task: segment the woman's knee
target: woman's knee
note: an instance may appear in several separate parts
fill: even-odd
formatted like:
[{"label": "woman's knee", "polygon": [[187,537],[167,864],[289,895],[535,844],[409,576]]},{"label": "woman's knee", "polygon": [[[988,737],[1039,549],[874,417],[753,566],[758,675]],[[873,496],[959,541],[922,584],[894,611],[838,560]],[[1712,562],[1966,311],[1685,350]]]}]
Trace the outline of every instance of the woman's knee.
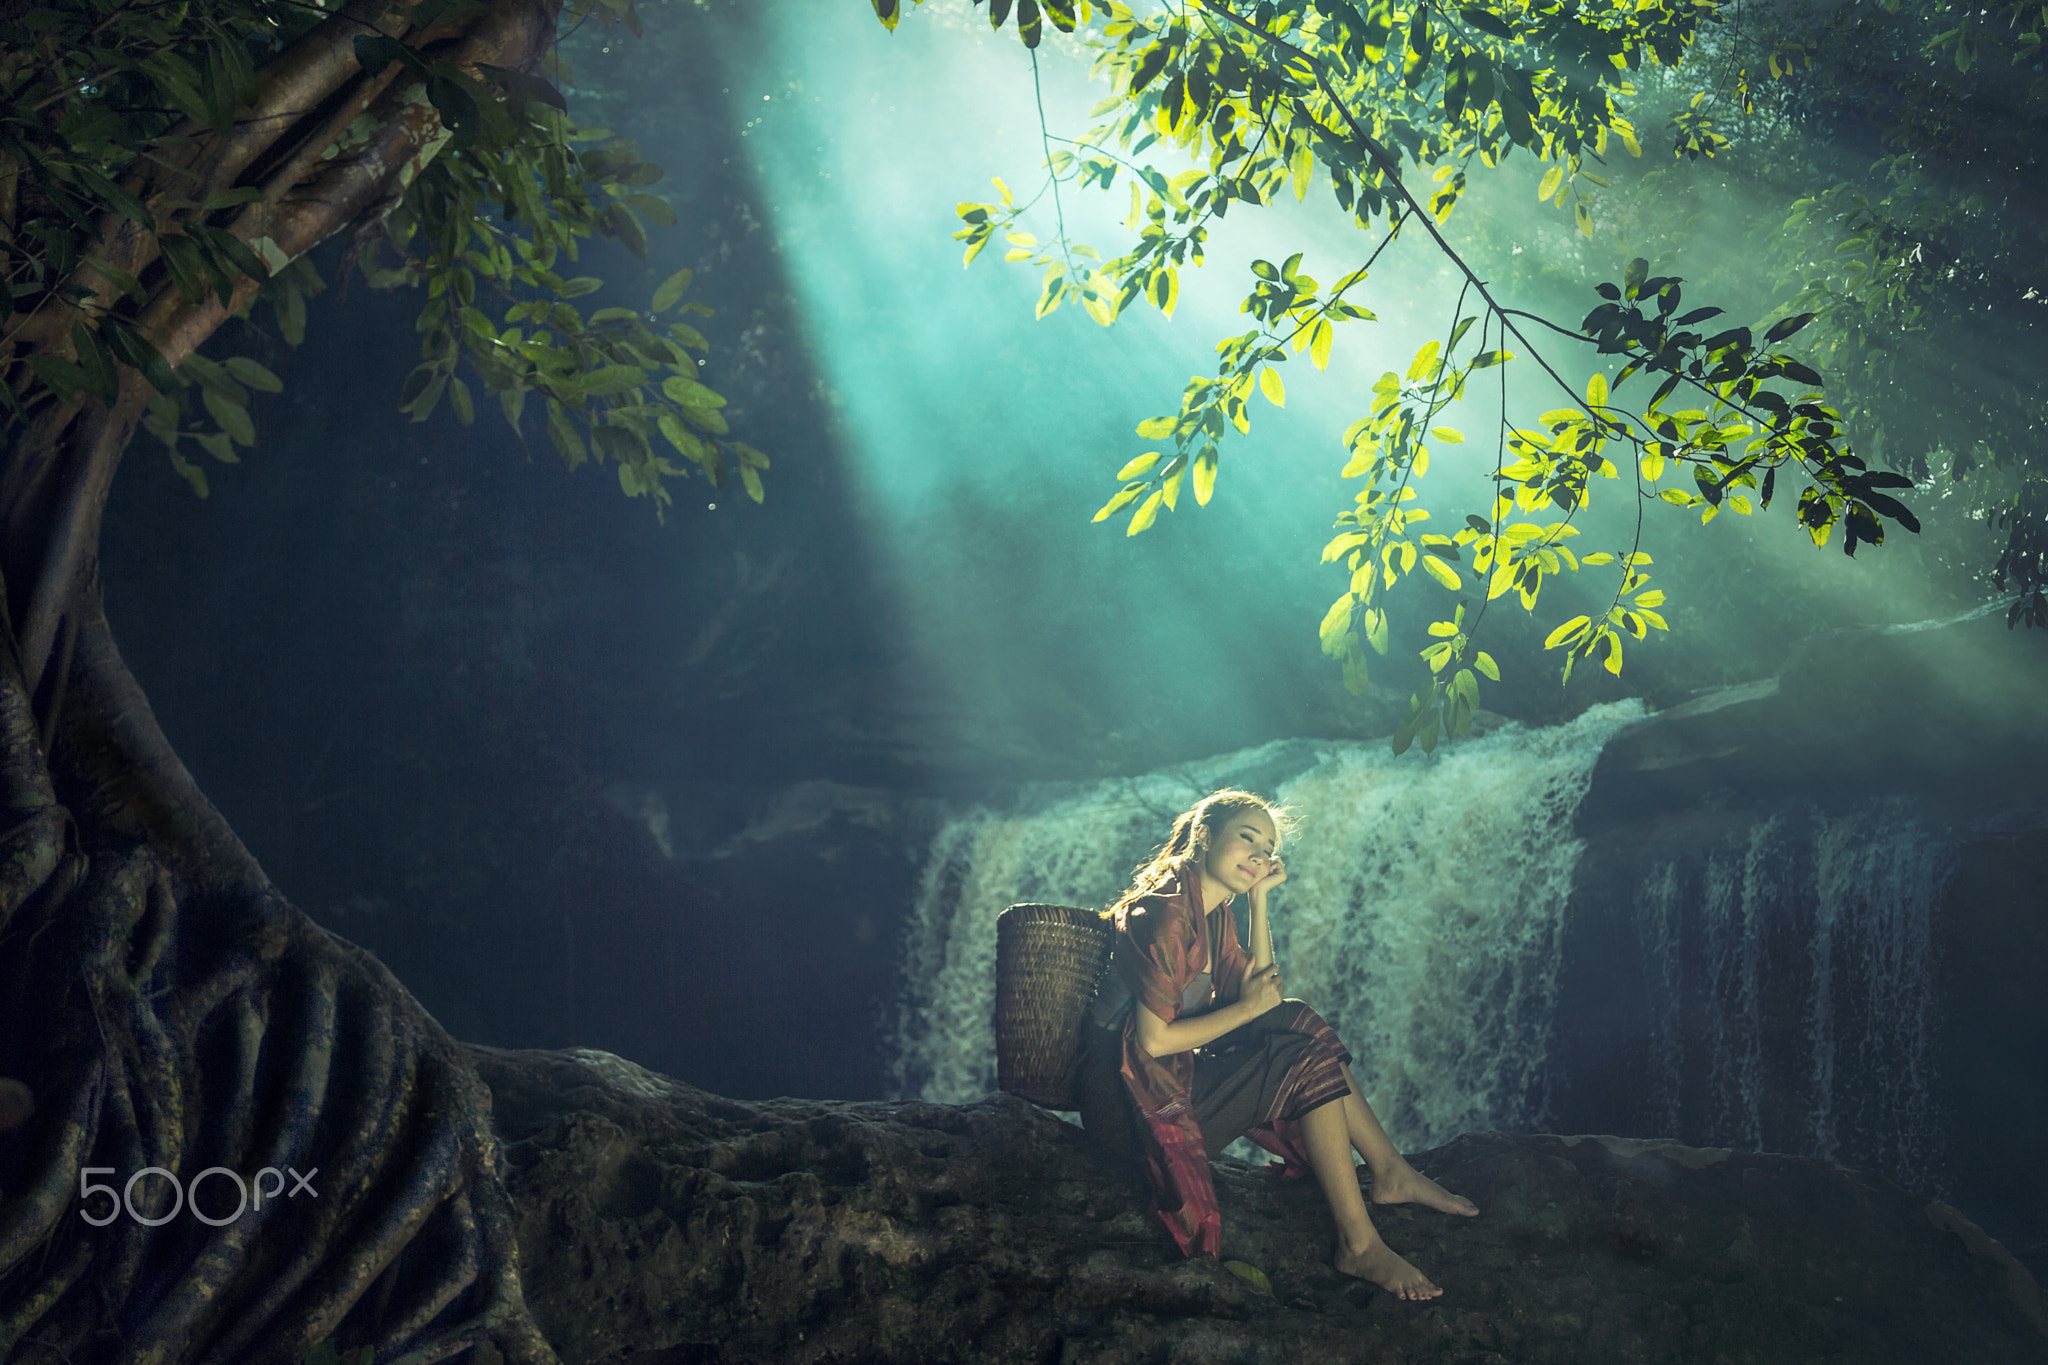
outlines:
[{"label": "woman's knee", "polygon": [[1305,1032],[1312,1031],[1319,1026],[1327,1026],[1316,1011],[1303,1000],[1289,998],[1283,1000],[1277,1008],[1279,1018],[1285,1019],[1290,1030]]}]

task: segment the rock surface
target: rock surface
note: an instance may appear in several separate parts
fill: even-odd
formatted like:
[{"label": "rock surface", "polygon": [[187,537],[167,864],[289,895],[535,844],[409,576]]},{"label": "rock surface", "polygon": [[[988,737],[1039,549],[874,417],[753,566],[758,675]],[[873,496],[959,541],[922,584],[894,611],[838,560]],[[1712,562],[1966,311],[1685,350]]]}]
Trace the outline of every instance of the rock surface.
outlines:
[{"label": "rock surface", "polygon": [[2048,1362],[2048,1309],[2029,1274],[1961,1216],[1866,1172],[1809,1160],[1600,1137],[1471,1135],[1415,1158],[1418,1166],[1481,1204],[1474,1221],[1399,1207],[1376,1212],[1386,1238],[1447,1288],[1434,1303],[1409,1305],[1328,1269],[1334,1233],[1314,1186],[1228,1160],[1216,1166],[1227,1260],[1258,1267],[1270,1289],[1214,1261],[1182,1262],[1144,1210],[1143,1192],[1078,1129],[1007,1095],[968,1105],[725,1100],[601,1052],[508,1052],[478,1048],[521,1217],[520,1244],[528,1301],[567,1365],[725,1365],[729,1362],[1315,1362],[1706,1365]]},{"label": "rock surface", "polygon": [[2048,866],[2048,711],[2037,703],[2048,664],[2048,631],[2007,631],[2002,611],[1917,626],[1816,636],[1790,654],[1778,678],[1703,694],[1623,730],[1605,745],[1574,827],[1585,842],[1563,931],[1549,1058],[1548,1121],[1568,1131],[1652,1131],[1690,1142],[1826,1154],[1932,1188],[1968,1210],[2048,1282],[2048,1077],[2034,1041],[2048,1034],[2048,917],[2039,913]]}]

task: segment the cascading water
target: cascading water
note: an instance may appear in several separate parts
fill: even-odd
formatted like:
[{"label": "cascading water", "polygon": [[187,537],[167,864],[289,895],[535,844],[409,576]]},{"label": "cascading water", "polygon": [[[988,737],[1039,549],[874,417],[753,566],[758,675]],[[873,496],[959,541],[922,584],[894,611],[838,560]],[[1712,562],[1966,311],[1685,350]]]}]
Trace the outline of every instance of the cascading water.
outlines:
[{"label": "cascading water", "polygon": [[1758,821],[1742,836],[1651,868],[1641,881],[1633,907],[1651,1007],[1647,1111],[1662,1132],[1691,1142],[1786,1151],[1871,1165],[1923,1187],[1940,1155],[1929,1068],[1935,1016],[1934,918],[1956,857],[1952,846],[1929,831],[1903,802],[1889,798],[1848,814],[1780,813]]},{"label": "cascading water", "polygon": [[1245,785],[1290,805],[1300,822],[1286,849],[1289,879],[1272,900],[1275,947],[1293,993],[1315,1004],[1358,1056],[1354,1070],[1398,1143],[1415,1150],[1473,1129],[1526,1127],[1541,1115],[1564,913],[1580,848],[1571,824],[1606,739],[1643,713],[1634,702],[1597,706],[1569,724],[1536,731],[1511,726],[1433,755],[1392,756],[1382,744],[1287,741],[1145,776],[1027,794],[1011,812],[978,811],[947,824],[934,842],[910,922],[895,1068],[899,1092],[945,1102],[971,1100],[993,1088],[994,921],[1005,905],[1030,901],[1102,905],[1114,899],[1178,811],[1216,786]]}]

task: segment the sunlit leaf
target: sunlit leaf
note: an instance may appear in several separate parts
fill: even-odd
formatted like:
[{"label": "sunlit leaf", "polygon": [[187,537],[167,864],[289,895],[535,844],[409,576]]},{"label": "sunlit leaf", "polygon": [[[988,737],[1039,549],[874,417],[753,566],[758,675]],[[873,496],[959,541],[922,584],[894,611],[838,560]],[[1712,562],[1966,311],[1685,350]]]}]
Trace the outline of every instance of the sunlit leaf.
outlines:
[{"label": "sunlit leaf", "polygon": [[1546,650],[1560,646],[1581,636],[1590,625],[1590,617],[1583,615],[1572,618],[1554,629],[1546,638],[1543,646]]},{"label": "sunlit leaf", "polygon": [[1095,522],[1102,522],[1133,501],[1143,492],[1145,484],[1135,483],[1117,492],[1091,519]]},{"label": "sunlit leaf", "polygon": [[1311,334],[1310,353],[1313,364],[1320,370],[1326,368],[1330,357],[1334,339],[1334,329],[1328,318],[1322,318],[1317,321]]},{"label": "sunlit leaf", "polygon": [[1423,555],[1420,562],[1425,571],[1445,588],[1455,591],[1462,589],[1462,582],[1458,574],[1446,563],[1434,555]]},{"label": "sunlit leaf", "polygon": [[1334,657],[1340,656],[1346,651],[1345,640],[1350,630],[1355,599],[1348,594],[1333,602],[1319,628],[1319,637],[1323,652]]},{"label": "sunlit leaf", "polygon": [[1127,529],[1127,536],[1136,536],[1151,526],[1155,521],[1164,498],[1163,491],[1155,490],[1144,501],[1133,515]]},{"label": "sunlit leaf", "polygon": [[1198,455],[1192,467],[1191,481],[1198,505],[1206,506],[1213,495],[1218,463],[1218,451],[1214,445],[1207,445]]}]

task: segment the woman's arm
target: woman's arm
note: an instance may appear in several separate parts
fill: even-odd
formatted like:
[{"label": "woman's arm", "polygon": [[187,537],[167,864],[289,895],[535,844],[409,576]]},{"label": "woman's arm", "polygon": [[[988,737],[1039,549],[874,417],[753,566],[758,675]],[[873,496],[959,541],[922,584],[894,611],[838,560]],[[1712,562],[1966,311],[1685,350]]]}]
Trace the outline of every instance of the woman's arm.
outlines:
[{"label": "woman's arm", "polygon": [[1204,1014],[1168,1022],[1141,1001],[1135,1005],[1135,1031],[1140,1048],[1149,1056],[1158,1057],[1189,1051],[1205,1045],[1266,1012],[1281,1002],[1281,986],[1277,968],[1248,971],[1237,1000]]},{"label": "woman's arm", "polygon": [[1285,867],[1277,857],[1272,860],[1270,871],[1249,889],[1250,908],[1249,931],[1251,958],[1251,972],[1263,971],[1273,965],[1274,959],[1267,904],[1267,897],[1270,890],[1286,881]]},{"label": "woman's arm", "polygon": [[1262,884],[1253,888],[1250,902],[1249,933],[1251,949],[1250,973],[1260,972],[1272,966],[1274,961],[1266,898]]}]

